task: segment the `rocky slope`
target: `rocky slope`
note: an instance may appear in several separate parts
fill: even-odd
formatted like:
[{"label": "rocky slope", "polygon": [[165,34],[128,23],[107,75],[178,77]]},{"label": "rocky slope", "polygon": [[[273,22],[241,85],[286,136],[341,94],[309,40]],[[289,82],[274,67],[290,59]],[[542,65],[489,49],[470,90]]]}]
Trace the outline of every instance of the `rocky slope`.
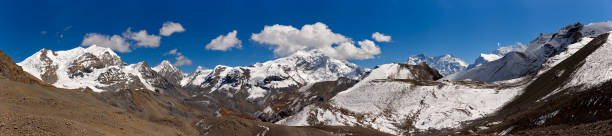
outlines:
[{"label": "rocky slope", "polygon": [[610,59],[606,56],[612,51],[612,39],[608,34],[604,34],[597,37],[577,51],[566,50],[567,54],[571,54],[570,56],[556,63],[547,69],[543,69],[539,72],[538,76],[533,78],[530,85],[525,88],[524,93],[503,107],[494,115],[478,121],[474,124],[484,125],[484,122],[497,120],[499,124],[489,126],[479,132],[486,133],[513,133],[517,132],[526,133],[530,133],[533,128],[535,133],[540,128],[545,128],[551,126],[565,125],[570,126],[581,124],[587,124],[612,119],[610,111],[610,91],[612,83],[612,78],[609,74]]},{"label": "rocky slope", "polygon": [[454,73],[462,71],[466,69],[468,65],[462,60],[449,54],[434,57],[430,57],[423,54],[420,54],[409,57],[409,58],[406,62],[406,64],[416,65],[420,63],[426,63],[434,69],[436,69],[442,76],[446,76]]},{"label": "rocky slope", "polygon": [[32,84],[45,85],[49,86],[48,84],[43,81],[40,80],[26,72],[20,67],[14,64],[14,63],[11,58],[4,53],[4,52],[0,51],[0,77],[6,78],[6,79],[18,82],[20,82],[28,84]]}]

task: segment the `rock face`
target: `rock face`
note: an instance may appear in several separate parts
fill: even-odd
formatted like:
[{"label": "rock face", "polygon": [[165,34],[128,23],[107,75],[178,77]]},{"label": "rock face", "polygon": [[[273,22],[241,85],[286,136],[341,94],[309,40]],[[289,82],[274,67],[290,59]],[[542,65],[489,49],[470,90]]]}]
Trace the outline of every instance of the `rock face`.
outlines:
[{"label": "rock face", "polygon": [[468,65],[462,60],[449,54],[440,56],[432,57],[427,56],[423,54],[419,54],[417,55],[411,56],[406,62],[406,64],[416,65],[420,63],[426,63],[432,68],[437,70],[442,76],[446,76],[454,73],[462,71],[466,69]]}]

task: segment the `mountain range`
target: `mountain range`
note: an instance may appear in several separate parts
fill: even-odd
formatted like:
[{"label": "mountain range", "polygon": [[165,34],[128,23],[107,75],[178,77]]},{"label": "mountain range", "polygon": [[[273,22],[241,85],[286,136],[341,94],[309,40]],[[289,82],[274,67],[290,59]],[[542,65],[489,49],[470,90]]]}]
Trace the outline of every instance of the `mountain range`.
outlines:
[{"label": "mountain range", "polygon": [[[0,74],[4,83],[18,85],[10,86],[12,91],[4,96],[24,97],[18,100],[6,99],[0,108],[15,109],[55,102],[75,110],[87,109],[88,105],[101,108],[92,112],[81,112],[77,118],[59,116],[67,112],[47,107],[45,117],[61,120],[71,120],[77,124],[89,124],[79,128],[98,134],[131,134],[147,130],[146,135],[228,135],[232,134],[251,135],[360,135],[434,135],[467,134],[502,135],[508,134],[527,135],[543,135],[566,132],[568,128],[583,128],[575,131],[577,135],[604,132],[612,126],[600,122],[612,120],[610,91],[612,63],[607,55],[612,51],[611,22],[601,22],[585,25],[578,23],[569,25],[553,33],[540,35],[526,45],[519,44],[500,48],[487,54],[481,54],[471,65],[449,54],[433,57],[422,54],[411,56],[404,62],[383,64],[370,69],[361,67],[348,61],[331,58],[318,50],[300,51],[289,56],[247,66],[234,67],[219,65],[211,69],[199,67],[190,73],[185,73],[168,61],[163,61],[152,68],[146,61],[128,65],[111,49],[98,46],[82,47],[61,51],[42,49],[24,60],[16,64],[2,53]],[[24,87],[34,94],[58,93],[50,96],[38,95],[29,96],[14,91]],[[118,126],[110,127],[108,120],[121,120]],[[7,131],[2,128],[0,132],[17,133],[21,131]],[[34,111],[22,111],[28,115],[35,115]],[[19,121],[0,122],[0,128],[5,124]],[[155,128],[168,133],[154,133]],[[69,132],[73,130],[62,127],[62,131]],[[105,113],[100,117],[96,116],[95,112]],[[78,101],[89,101],[80,106]],[[151,127],[141,126],[136,123],[147,124]],[[19,114],[19,111],[12,110],[11,114]],[[136,119],[128,121],[123,120],[132,117]],[[18,103],[17,108],[10,103]],[[582,125],[598,127],[587,128]]]}]

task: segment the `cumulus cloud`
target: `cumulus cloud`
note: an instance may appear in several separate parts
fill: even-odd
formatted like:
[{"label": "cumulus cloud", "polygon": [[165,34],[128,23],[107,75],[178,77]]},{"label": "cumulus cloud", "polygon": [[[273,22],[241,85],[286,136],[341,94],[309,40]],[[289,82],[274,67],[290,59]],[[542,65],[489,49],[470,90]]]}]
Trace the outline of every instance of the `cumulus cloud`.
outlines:
[{"label": "cumulus cloud", "polygon": [[232,48],[240,48],[242,47],[241,42],[236,36],[238,31],[234,30],[231,32],[230,32],[226,35],[221,35],[214,39],[209,42],[205,47],[208,50],[213,50],[226,51],[231,49]]},{"label": "cumulus cloud", "polygon": [[329,56],[339,59],[354,59],[359,60],[370,59],[376,57],[374,56],[381,53],[381,52],[380,48],[376,46],[374,42],[369,40],[362,40],[364,41],[359,41],[358,44],[361,48],[358,48],[354,45],[351,43],[343,43],[336,47],[334,47],[334,52]]},{"label": "cumulus cloud", "polygon": [[173,49],[166,53],[163,54],[166,55],[171,55],[175,56],[175,61],[174,65],[179,66],[188,65],[192,64],[192,62],[189,58],[185,57],[182,53],[177,51],[177,49]]},{"label": "cumulus cloud", "polygon": [[[129,28],[124,32],[123,31],[122,36],[116,35],[112,35],[112,36],[95,33],[90,33],[86,34],[83,40],[81,45],[86,46],[96,45],[104,47],[107,47],[120,52],[131,52],[131,47],[133,46],[140,47],[155,48],[160,46],[161,36],[152,34],[148,34],[146,30],[142,30],[134,32]],[[69,27],[64,28],[64,31],[70,30],[72,26],[67,26]],[[61,39],[64,35],[58,32]],[[46,31],[43,32],[46,33]]]},{"label": "cumulus cloud", "polygon": [[169,36],[174,33],[177,32],[184,32],[185,30],[181,24],[179,23],[171,22],[168,22],[164,23],[162,28],[160,30],[160,35],[165,36]]},{"label": "cumulus cloud", "polygon": [[380,42],[390,42],[391,40],[391,36],[389,36],[382,34],[378,32],[376,32],[372,34],[372,37],[375,41]]},{"label": "cumulus cloud", "polygon": [[95,33],[90,33],[86,34],[83,40],[81,45],[87,46],[96,45],[98,46],[107,47],[120,52],[131,52],[130,47],[129,49],[130,44],[126,41],[126,39],[118,35],[109,36]]},{"label": "cumulus cloud", "polygon": [[299,51],[305,51],[317,49],[322,51],[326,55],[334,58],[347,60],[354,59],[361,60],[366,59],[370,59],[381,52],[379,47],[375,45],[373,41],[367,40],[357,42],[360,47],[356,47],[352,39],[333,32],[324,23],[316,22],[318,23],[305,25],[300,29],[291,26],[281,25],[265,26],[263,30],[259,33],[252,34],[251,39],[257,43],[270,45],[273,49],[276,56],[287,56]]},{"label": "cumulus cloud", "polygon": [[160,43],[161,37],[156,35],[149,35],[146,30],[141,30],[137,32],[132,32],[130,28],[128,28],[123,34],[123,36],[129,39],[137,41],[136,42],[136,46],[147,47],[152,48],[159,47]]}]

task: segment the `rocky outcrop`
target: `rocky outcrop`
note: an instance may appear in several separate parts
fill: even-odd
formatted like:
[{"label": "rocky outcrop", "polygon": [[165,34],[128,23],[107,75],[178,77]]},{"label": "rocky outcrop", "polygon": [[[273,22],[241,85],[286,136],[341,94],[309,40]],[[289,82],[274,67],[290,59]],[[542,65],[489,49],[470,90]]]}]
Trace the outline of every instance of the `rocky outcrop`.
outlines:
[{"label": "rocky outcrop", "polygon": [[23,71],[21,67],[16,65],[12,60],[11,58],[7,56],[4,52],[0,50],[0,77],[19,82],[30,84],[35,84],[44,85],[48,86],[49,85],[39,80],[28,73]]}]

